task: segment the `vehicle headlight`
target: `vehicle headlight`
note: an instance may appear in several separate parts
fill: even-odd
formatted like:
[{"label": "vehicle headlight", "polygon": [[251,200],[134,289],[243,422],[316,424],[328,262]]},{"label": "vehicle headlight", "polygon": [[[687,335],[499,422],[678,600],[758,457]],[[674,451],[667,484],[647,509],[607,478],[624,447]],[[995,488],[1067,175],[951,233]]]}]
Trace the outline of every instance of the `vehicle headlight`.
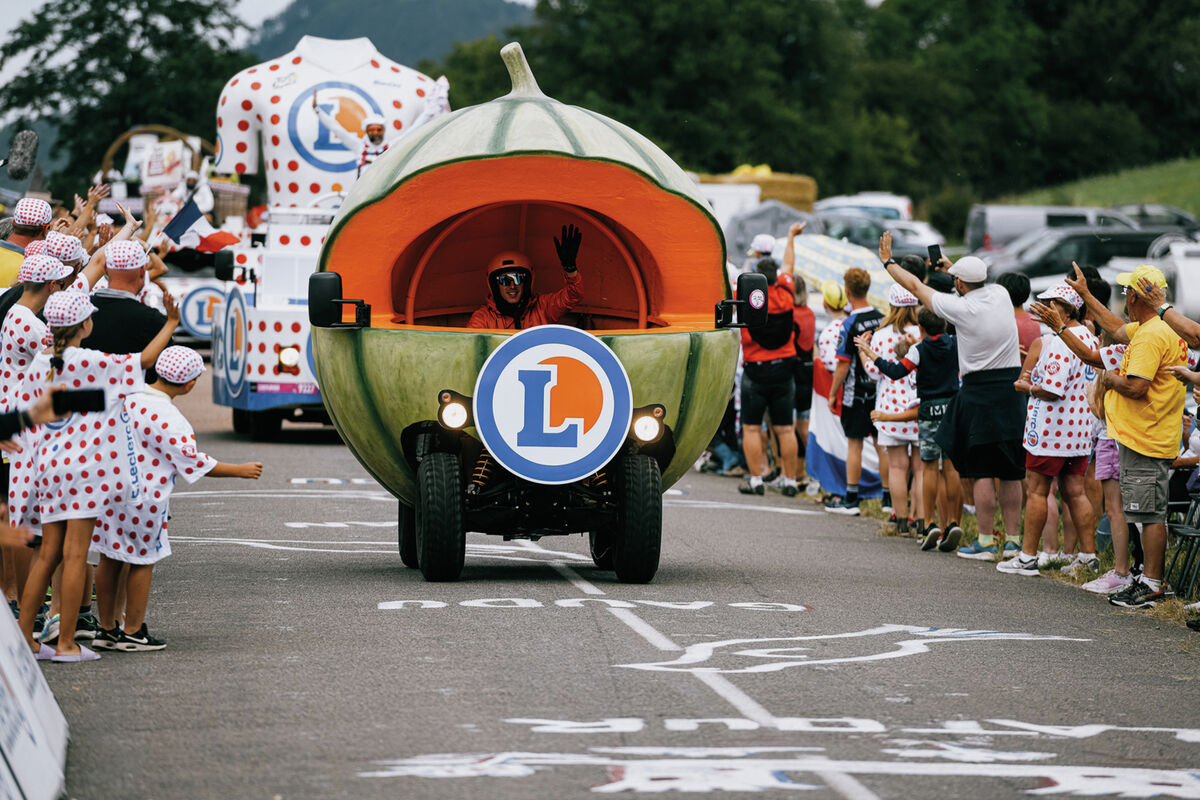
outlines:
[{"label": "vehicle headlight", "polygon": [[651,415],[644,415],[636,419],[633,424],[633,432],[635,437],[640,441],[644,443],[648,443],[658,439],[662,431],[662,426],[658,419]]},{"label": "vehicle headlight", "polygon": [[278,354],[279,363],[286,367],[296,367],[300,362],[301,356],[299,348],[292,346],[281,348]]},{"label": "vehicle headlight", "polygon": [[440,421],[443,426],[449,429],[460,429],[465,426],[469,416],[467,409],[461,402],[453,401],[442,406],[440,410]]}]

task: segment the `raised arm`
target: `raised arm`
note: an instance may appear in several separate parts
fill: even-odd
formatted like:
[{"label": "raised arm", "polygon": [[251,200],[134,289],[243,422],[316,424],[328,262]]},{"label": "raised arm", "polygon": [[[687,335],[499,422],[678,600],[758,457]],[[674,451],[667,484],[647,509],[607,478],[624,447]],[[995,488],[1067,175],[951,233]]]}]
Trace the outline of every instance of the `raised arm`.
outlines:
[{"label": "raised arm", "polygon": [[362,141],[356,134],[348,131],[339,124],[336,119],[317,104],[317,94],[314,89],[312,102],[312,106],[321,124],[328,128],[333,135],[338,138],[345,147],[353,153],[361,153]]},{"label": "raised arm", "polygon": [[879,251],[880,258],[885,264],[889,275],[899,284],[915,296],[927,308],[932,310],[932,298],[934,294],[934,290],[922,282],[914,275],[901,267],[891,259],[892,243],[892,236],[890,232],[884,232],[880,238]]},{"label": "raised arm", "polygon": [[[1030,308],[1030,314],[1049,327],[1073,353],[1086,363],[1095,367],[1104,368],[1099,352],[1087,346],[1067,327],[1068,321],[1060,310],[1049,304],[1034,302]],[[1129,341],[1126,336],[1125,342]],[[1124,329],[1122,325],[1122,334]]]},{"label": "raised arm", "polygon": [[140,365],[145,369],[152,367],[161,353],[170,343],[171,337],[180,321],[180,311],[170,293],[166,292],[163,296],[164,306],[166,310],[167,320],[155,337],[140,354]]},{"label": "raised arm", "polygon": [[1073,261],[1074,278],[1066,278],[1066,283],[1076,290],[1084,301],[1092,316],[1102,328],[1110,333],[1117,344],[1128,344],[1129,339],[1125,331],[1125,322],[1112,312],[1093,295],[1089,291],[1086,280],[1077,264]]},{"label": "raised arm", "polygon": [[[1179,312],[1172,306],[1167,306],[1166,310],[1159,316],[1193,349],[1200,348],[1200,325]],[[1154,309],[1161,309],[1166,303],[1165,294],[1162,289],[1144,278],[1139,282],[1138,291]]]},{"label": "raised arm", "polygon": [[781,271],[790,276],[794,274],[795,253],[794,238],[800,235],[806,226],[807,222],[799,222],[791,225],[788,232],[787,241],[783,254],[781,264]]}]

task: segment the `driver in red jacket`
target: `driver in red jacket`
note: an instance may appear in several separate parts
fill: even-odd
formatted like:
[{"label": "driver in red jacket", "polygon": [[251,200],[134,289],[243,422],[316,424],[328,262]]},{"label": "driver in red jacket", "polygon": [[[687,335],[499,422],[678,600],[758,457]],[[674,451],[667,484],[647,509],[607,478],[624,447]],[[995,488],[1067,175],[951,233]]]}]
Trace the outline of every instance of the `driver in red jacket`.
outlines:
[{"label": "driver in red jacket", "polygon": [[557,254],[564,271],[565,287],[549,295],[534,295],[532,288],[532,268],[529,258],[518,251],[504,251],[493,257],[488,265],[488,279],[492,296],[472,314],[467,327],[518,330],[556,322],[582,300],[582,287],[576,263],[582,236],[576,225],[562,227],[562,240],[554,239]]}]

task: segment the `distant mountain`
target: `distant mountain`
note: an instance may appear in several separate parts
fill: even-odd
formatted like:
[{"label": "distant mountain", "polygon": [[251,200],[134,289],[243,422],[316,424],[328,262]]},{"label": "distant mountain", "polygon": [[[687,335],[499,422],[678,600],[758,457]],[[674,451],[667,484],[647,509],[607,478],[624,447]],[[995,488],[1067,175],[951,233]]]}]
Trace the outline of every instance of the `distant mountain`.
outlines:
[{"label": "distant mountain", "polygon": [[528,24],[532,19],[532,10],[527,6],[505,0],[295,0],[282,13],[266,21],[250,43],[251,50],[265,60],[289,51],[303,35],[313,35],[333,39],[368,37],[380,52],[400,63],[413,66],[421,59],[440,60],[447,54],[453,42],[474,40],[494,33],[499,36],[510,26]]}]

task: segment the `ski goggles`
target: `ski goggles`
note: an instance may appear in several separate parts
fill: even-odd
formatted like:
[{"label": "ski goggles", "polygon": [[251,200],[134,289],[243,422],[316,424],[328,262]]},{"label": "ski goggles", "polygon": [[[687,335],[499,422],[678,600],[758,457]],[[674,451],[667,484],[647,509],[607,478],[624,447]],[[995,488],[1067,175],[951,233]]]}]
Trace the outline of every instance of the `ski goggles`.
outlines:
[{"label": "ski goggles", "polygon": [[497,284],[501,287],[520,286],[523,282],[525,277],[522,273],[513,271],[500,273],[496,278]]}]

